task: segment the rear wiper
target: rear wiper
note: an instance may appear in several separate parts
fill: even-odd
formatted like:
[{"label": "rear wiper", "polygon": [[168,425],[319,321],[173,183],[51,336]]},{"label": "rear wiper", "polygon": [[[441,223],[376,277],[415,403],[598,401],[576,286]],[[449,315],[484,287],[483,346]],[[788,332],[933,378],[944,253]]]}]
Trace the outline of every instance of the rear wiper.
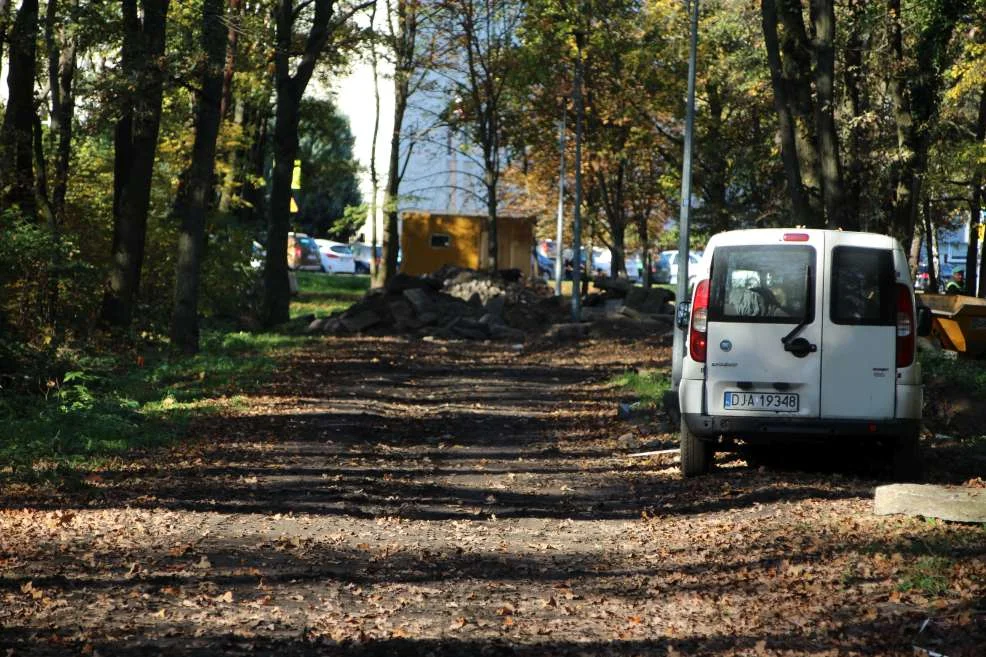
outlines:
[{"label": "rear wiper", "polygon": [[782,339],[782,343],[786,348],[793,339],[807,326],[810,320],[813,295],[812,296],[813,289],[810,265],[806,265],[805,270],[805,307],[804,314],[800,323]]}]

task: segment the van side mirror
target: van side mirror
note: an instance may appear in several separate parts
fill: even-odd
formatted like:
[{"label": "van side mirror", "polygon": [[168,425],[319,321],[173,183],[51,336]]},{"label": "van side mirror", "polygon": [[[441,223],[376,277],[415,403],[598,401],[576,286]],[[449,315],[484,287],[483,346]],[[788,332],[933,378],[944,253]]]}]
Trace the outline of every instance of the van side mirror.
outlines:
[{"label": "van side mirror", "polygon": [[690,301],[682,301],[677,304],[676,316],[676,320],[675,320],[677,328],[685,331],[688,327],[690,319]]},{"label": "van side mirror", "polygon": [[918,306],[917,311],[917,335],[923,337],[929,336],[931,332],[932,316],[931,310],[926,306]]}]

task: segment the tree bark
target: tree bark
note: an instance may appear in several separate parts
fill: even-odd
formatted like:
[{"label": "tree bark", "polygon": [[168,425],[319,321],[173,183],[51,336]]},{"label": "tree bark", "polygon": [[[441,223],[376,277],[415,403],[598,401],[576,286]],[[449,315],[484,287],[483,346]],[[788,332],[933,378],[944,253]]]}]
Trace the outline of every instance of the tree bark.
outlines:
[{"label": "tree bark", "polygon": [[27,218],[34,220],[36,215],[33,139],[35,113],[34,108],[34,86],[36,67],[36,45],[39,23],[38,0],[23,0],[15,18],[10,35],[9,67],[7,80],[8,96],[2,125],[0,129],[0,204],[4,207],[17,206]]},{"label": "tree bark", "polygon": [[860,20],[865,11],[863,4],[864,0],[849,0],[849,23],[845,58],[844,83],[851,116],[854,120],[850,133],[847,148],[847,173],[845,180],[845,217],[846,225],[861,228],[861,208],[864,179],[864,157],[869,153],[869,146],[865,137],[865,129],[860,126],[858,121],[868,108],[861,82],[865,78],[863,69],[864,61],[862,54],[868,47],[868,39],[863,35]]},{"label": "tree bark", "polygon": [[774,103],[778,118],[778,127],[780,136],[782,162],[792,206],[794,224],[813,226],[819,223],[815,213],[810,204],[803,178],[798,154],[795,116],[792,110],[793,102],[789,89],[790,85],[785,76],[781,58],[778,31],[778,16],[776,0],[761,0],[762,22],[768,63],[774,94]]},{"label": "tree bark", "polygon": [[[235,125],[242,127],[244,116],[244,102],[242,98],[234,99],[233,86],[238,48],[238,37],[241,29],[244,9],[242,0],[229,0],[229,25],[226,37],[227,41],[226,58],[223,72],[222,97],[220,110],[221,120],[228,120],[232,108]],[[231,211],[234,193],[239,173],[238,166],[241,148],[234,146],[227,149],[225,155],[228,166],[221,186],[218,210],[225,215]]]},{"label": "tree bark", "polygon": [[161,64],[165,49],[166,23],[169,0],[141,0],[141,11],[138,13],[137,0],[123,0],[124,32],[121,61],[124,74],[135,81],[135,89],[125,97],[121,115],[115,127],[115,138],[112,260],[107,290],[103,298],[102,319],[111,326],[126,327],[132,322],[143,262],[153,170],[160,124],[164,75]]},{"label": "tree bark", "polygon": [[828,228],[858,229],[858,223],[849,224],[844,202],[845,195],[839,150],[838,135],[834,114],[835,106],[834,84],[835,80],[835,16],[833,0],[810,0],[811,18],[814,28],[814,41],[812,45],[816,97],[815,102],[815,118],[823,202],[825,210],[825,223]]},{"label": "tree bark", "polygon": [[293,75],[290,71],[290,56],[294,34],[296,11],[293,0],[279,0],[275,10],[276,38],[275,65],[276,113],[274,140],[274,167],[271,183],[271,196],[268,214],[267,251],[264,273],[264,288],[260,311],[260,320],[263,325],[269,327],[285,322],[289,319],[290,292],[287,262],[287,236],[290,225],[291,186],[294,161],[298,152],[298,130],[301,100],[318,59],[328,42],[331,33],[330,25],[334,12],[334,0],[314,0],[314,17],[305,41],[303,53]]},{"label": "tree bark", "polygon": [[398,258],[400,246],[400,227],[398,213],[399,190],[403,176],[400,146],[404,119],[410,95],[410,81],[416,66],[418,17],[418,4],[405,0],[398,0],[393,9],[388,1],[388,24],[390,45],[394,56],[394,117],[391,135],[387,179],[384,194],[384,209],[386,224],[383,242],[383,262],[375,280],[375,285],[380,285],[391,279],[398,272]]},{"label": "tree bark", "polygon": [[176,196],[173,213],[181,221],[178,242],[177,265],[174,300],[170,331],[171,343],[187,354],[197,353],[199,346],[198,303],[202,254],[204,248],[206,215],[212,200],[217,142],[222,113],[224,75],[223,62],[228,47],[224,39],[223,0],[203,0],[201,47],[207,58],[201,76],[201,86],[195,123],[195,137],[190,165],[183,175]]},{"label": "tree bark", "polygon": [[400,160],[401,128],[408,100],[406,79],[395,72],[395,98],[394,121],[391,136],[387,183],[385,189],[385,214],[387,218],[383,249],[383,268],[380,274],[385,282],[389,280],[398,272],[398,254],[400,246],[400,238],[398,210],[398,202],[401,179]]},{"label": "tree bark", "polygon": [[[51,189],[51,205],[55,223],[59,225],[63,222],[72,147],[74,113],[75,107],[74,82],[77,65],[78,36],[63,27],[67,19],[60,26],[57,14],[60,4],[57,0],[49,0],[46,17],[45,36],[48,52],[50,100],[50,130],[56,142],[54,166]],[[78,0],[72,0],[68,7],[70,12],[78,8]]]},{"label": "tree bark", "polygon": [[907,227],[911,225],[916,211],[919,194],[917,174],[917,145],[907,80],[910,73],[904,59],[901,12],[901,0],[888,0],[890,47],[893,58],[888,88],[892,103],[897,135],[897,156],[892,173],[893,185],[889,228],[898,239],[907,235]]},{"label": "tree bark", "polygon": [[957,22],[962,16],[967,3],[962,0],[949,0],[936,5],[918,35],[913,50],[915,54],[913,64],[906,62],[904,53],[900,0],[888,0],[889,31],[893,67],[889,85],[897,131],[898,151],[895,173],[896,184],[891,205],[891,229],[906,248],[913,237],[918,214],[918,200],[921,196],[922,182],[928,166],[928,155],[942,97],[943,71],[948,68],[949,56],[947,50]]},{"label": "tree bark", "polygon": [[229,0],[229,25],[226,36],[227,42],[225,61],[222,78],[220,113],[222,120],[227,117],[232,105],[232,90],[238,47],[238,38],[241,27],[243,0]]},{"label": "tree bark", "polygon": [[[368,219],[370,223],[370,255],[369,270],[371,285],[379,280],[379,263],[376,253],[379,238],[377,216],[378,206],[379,184],[376,155],[376,146],[379,136],[381,112],[381,103],[379,73],[379,64],[376,43],[371,41],[370,49],[374,97],[374,115],[369,164],[371,187],[371,198],[368,210]],[[370,18],[370,25],[375,27],[377,3],[375,1]]]}]

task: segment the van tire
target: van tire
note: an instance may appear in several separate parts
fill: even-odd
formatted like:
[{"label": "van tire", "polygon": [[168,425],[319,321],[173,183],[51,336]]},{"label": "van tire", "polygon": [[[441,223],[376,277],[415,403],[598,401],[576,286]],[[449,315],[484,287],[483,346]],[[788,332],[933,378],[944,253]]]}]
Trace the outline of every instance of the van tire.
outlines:
[{"label": "van tire", "polygon": [[896,482],[916,482],[921,480],[923,475],[922,461],[920,455],[919,435],[917,431],[897,436],[893,444],[892,455],[893,477]]},{"label": "van tire", "polygon": [[701,440],[691,431],[683,417],[680,422],[680,470],[684,478],[708,473],[711,469],[714,455],[714,451],[711,444]]}]

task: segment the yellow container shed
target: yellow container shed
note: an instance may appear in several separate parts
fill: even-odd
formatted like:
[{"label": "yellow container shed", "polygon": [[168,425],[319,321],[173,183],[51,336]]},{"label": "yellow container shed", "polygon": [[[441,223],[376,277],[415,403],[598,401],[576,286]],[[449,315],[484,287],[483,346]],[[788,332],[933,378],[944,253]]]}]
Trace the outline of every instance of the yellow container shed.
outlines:
[{"label": "yellow container shed", "polygon": [[[450,214],[421,211],[407,211],[402,214],[401,246],[402,254],[401,272],[412,275],[432,274],[444,264],[473,269],[485,269],[489,242],[489,218],[485,215]],[[498,239],[498,268],[503,269],[518,269],[530,277],[532,273],[532,260],[535,218],[531,217],[506,215],[497,217]]]}]

